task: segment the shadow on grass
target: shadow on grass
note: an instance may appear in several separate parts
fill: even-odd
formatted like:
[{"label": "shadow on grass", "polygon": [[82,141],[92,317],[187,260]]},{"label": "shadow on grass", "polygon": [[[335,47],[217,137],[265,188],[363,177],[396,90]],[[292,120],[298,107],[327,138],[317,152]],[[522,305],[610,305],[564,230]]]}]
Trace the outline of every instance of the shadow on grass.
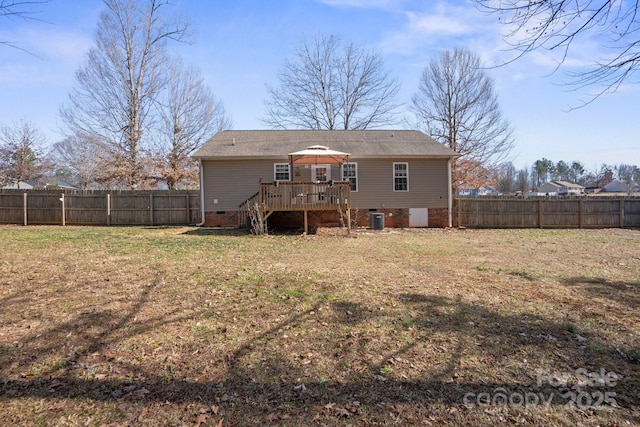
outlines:
[{"label": "shadow on grass", "polygon": [[332,321],[347,325],[354,325],[366,321],[376,315],[370,310],[361,304],[347,301],[339,301],[330,303],[335,315],[332,317]]},{"label": "shadow on grass", "polygon": [[613,281],[600,277],[587,277],[581,276],[563,279],[562,282],[566,285],[572,287],[581,291],[589,296],[608,299],[637,310],[640,309],[640,281]]},{"label": "shadow on grass", "polygon": [[244,228],[233,228],[211,227],[200,227],[186,231],[181,234],[192,236],[242,236],[251,234],[249,230]]},{"label": "shadow on grass", "polygon": [[7,295],[0,298],[0,313],[5,313],[13,306],[18,306],[30,303],[31,297],[31,291],[28,289],[22,289],[18,291]]},{"label": "shadow on grass", "polygon": [[[132,304],[130,309],[124,312],[116,312],[112,310],[93,307],[89,310],[83,310],[74,318],[33,334],[28,338],[12,346],[12,351],[0,353],[0,367],[21,371],[23,377],[28,378],[34,376],[51,376],[59,369],[74,365],[83,358],[101,351],[109,345],[129,337],[140,335],[153,329],[169,324],[186,320],[189,316],[178,316],[179,309],[173,309],[163,315],[148,319],[144,322],[137,322],[137,316],[142,308],[150,302],[151,296],[159,285],[159,281],[145,285]],[[46,369],[37,366],[43,359],[58,357],[58,363],[53,367]],[[69,349],[61,355],[60,341],[62,337],[67,337],[62,342],[73,342]],[[14,351],[21,347],[28,348],[28,352]]]},{"label": "shadow on grass", "polygon": [[[18,366],[26,369],[37,360],[58,351],[51,344],[59,336],[79,327],[84,336],[65,364],[88,366],[87,358],[102,352],[108,345],[168,324],[190,319],[174,310],[140,324],[135,320],[142,307],[151,303],[150,297],[158,285],[152,284],[143,289],[126,312],[98,311],[94,313],[81,313],[75,318],[31,337],[26,343],[33,352],[19,355],[9,351],[0,355],[0,404],[18,398],[54,399],[77,399],[130,404],[186,404],[217,408],[225,414],[226,425],[259,425],[275,413],[273,420],[291,424],[326,423],[340,426],[348,417],[359,423],[419,422],[429,415],[453,424],[497,421],[486,414],[487,407],[478,406],[477,396],[482,393],[495,395],[499,389],[506,393],[541,393],[552,398],[550,402],[561,419],[570,424],[581,420],[582,412],[566,410],[565,391],[546,383],[536,387],[536,373],[513,370],[507,363],[498,370],[494,366],[519,353],[532,353],[544,360],[556,371],[571,373],[580,368],[595,372],[601,369],[623,376],[615,387],[616,401],[623,409],[616,420],[640,423],[639,407],[640,372],[637,365],[629,364],[604,337],[592,336],[587,343],[577,342],[562,323],[532,314],[505,315],[460,299],[414,293],[398,294],[396,301],[414,314],[415,321],[409,334],[409,323],[393,327],[400,328],[396,345],[376,348],[376,334],[354,333],[349,328],[356,324],[365,324],[373,319],[395,325],[397,319],[378,313],[372,314],[372,309],[354,301],[316,302],[306,309],[294,313],[238,344],[229,344],[229,353],[208,355],[224,375],[197,380],[163,376],[158,372],[112,358],[109,363],[129,372],[127,380],[81,376],[71,368],[63,373],[45,372],[16,379],[7,379],[5,368]],[[305,363],[313,364],[313,358],[295,349],[296,342],[285,341],[282,331],[302,323],[313,325],[312,336],[298,340],[312,339],[317,345],[303,348],[314,351],[330,352],[338,367],[347,373],[330,378],[313,378]],[[390,361],[407,360],[444,337],[448,340],[437,353],[444,361],[426,374],[406,378],[391,374]],[[495,373],[494,377],[474,378],[463,365],[470,355],[481,355],[483,368]],[[332,308],[331,325],[318,324],[314,316],[327,305]],[[187,361],[194,353],[178,354]],[[469,402],[476,410],[466,408]],[[371,360],[363,356],[371,352]]]}]

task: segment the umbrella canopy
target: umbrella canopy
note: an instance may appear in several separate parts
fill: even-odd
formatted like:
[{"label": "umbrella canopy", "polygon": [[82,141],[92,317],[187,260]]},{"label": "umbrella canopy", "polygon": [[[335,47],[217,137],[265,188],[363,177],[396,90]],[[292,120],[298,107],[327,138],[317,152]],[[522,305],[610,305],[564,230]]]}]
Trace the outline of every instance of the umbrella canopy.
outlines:
[{"label": "umbrella canopy", "polygon": [[287,154],[289,155],[291,165],[325,164],[342,164],[347,162],[350,155],[351,154],[329,149],[329,147],[319,145],[313,145],[303,150]]}]

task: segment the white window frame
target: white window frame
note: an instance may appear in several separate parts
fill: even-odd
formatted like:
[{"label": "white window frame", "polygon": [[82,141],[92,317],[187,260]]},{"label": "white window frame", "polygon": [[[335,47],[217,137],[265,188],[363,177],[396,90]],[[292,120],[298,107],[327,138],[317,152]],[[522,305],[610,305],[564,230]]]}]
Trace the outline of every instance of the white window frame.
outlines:
[{"label": "white window frame", "polygon": [[[343,181],[345,181],[349,182],[351,187],[351,179],[355,180],[354,181],[354,185],[355,189],[351,188],[350,192],[358,192],[358,169],[357,162],[353,163],[346,163],[341,166],[341,176]],[[345,166],[352,166],[354,170],[354,176],[345,177]]]},{"label": "white window frame", "polygon": [[[291,181],[291,165],[288,163],[274,163],[274,170],[273,168],[274,173],[273,175],[274,181]],[[281,171],[278,171],[278,166],[283,166],[283,165],[287,167],[287,174],[288,178],[286,179],[277,179],[278,173],[282,174],[285,172]]]},{"label": "white window frame", "polygon": [[[311,178],[312,182],[316,183],[328,183],[331,179],[331,165],[329,164],[318,164],[316,165],[311,165]],[[317,179],[316,172],[318,168],[326,169],[327,174],[326,175],[326,181],[318,181]]]},{"label": "white window frame", "polygon": [[[396,192],[408,192],[409,190],[409,163],[407,162],[394,162],[393,165],[393,191]],[[396,179],[400,179],[398,178],[402,178],[406,179],[406,189],[397,189],[396,184]],[[406,171],[406,176],[401,176],[397,174],[396,169],[396,165],[405,165]]]}]

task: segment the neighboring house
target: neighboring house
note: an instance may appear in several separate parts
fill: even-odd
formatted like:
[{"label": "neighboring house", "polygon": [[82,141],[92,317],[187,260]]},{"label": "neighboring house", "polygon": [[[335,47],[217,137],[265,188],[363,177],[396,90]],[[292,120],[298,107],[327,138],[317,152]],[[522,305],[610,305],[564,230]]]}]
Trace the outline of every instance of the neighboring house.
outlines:
[{"label": "neighboring house", "polygon": [[1,188],[6,189],[25,189],[23,190],[39,189],[54,190],[52,189],[70,190],[74,190],[79,189],[78,187],[65,181],[55,178],[50,179],[42,179],[38,181],[33,180],[16,182],[7,185]]},{"label": "neighboring house", "polygon": [[54,179],[46,180],[43,186],[46,189],[54,189],[73,190],[77,190],[80,188],[79,187],[61,179],[53,178]]},{"label": "neighboring house", "polygon": [[243,224],[252,205],[259,208],[258,216],[272,226],[307,227],[308,223],[314,225],[368,225],[371,212],[383,213],[386,227],[446,227],[451,225],[451,193],[450,162],[458,154],[419,131],[395,130],[342,130],[338,131],[318,130],[275,130],[239,131],[227,130],[217,134],[194,153],[193,157],[199,160],[203,226],[237,226]]},{"label": "neighboring house", "polygon": [[35,181],[22,181],[14,182],[16,181],[13,182],[8,184],[2,187],[2,189],[19,189],[23,190],[34,189],[36,184]]},{"label": "neighboring house", "polygon": [[544,184],[537,189],[538,195],[547,195],[552,196],[577,195],[584,194],[585,189],[586,188],[578,184],[573,183],[566,181],[556,181],[551,181]]},{"label": "neighboring house", "polygon": [[491,195],[496,193],[496,189],[492,186],[487,185],[479,188],[467,189],[459,189],[456,191],[456,195],[461,196],[486,196]]},{"label": "neighboring house", "polygon": [[626,194],[636,192],[640,192],[640,185],[633,182],[629,184],[617,179],[612,181],[608,184],[603,187],[602,192],[611,193],[624,193]]},{"label": "neighboring house", "polygon": [[585,187],[585,194],[598,194],[600,193],[602,189],[600,187],[596,186],[589,186]]}]

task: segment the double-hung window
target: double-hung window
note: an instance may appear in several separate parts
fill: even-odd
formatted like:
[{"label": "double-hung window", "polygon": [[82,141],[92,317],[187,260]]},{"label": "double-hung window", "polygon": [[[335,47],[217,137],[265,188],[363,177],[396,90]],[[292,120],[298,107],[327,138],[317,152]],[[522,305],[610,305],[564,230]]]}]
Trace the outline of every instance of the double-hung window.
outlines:
[{"label": "double-hung window", "polygon": [[408,163],[404,162],[397,162],[393,164],[393,171],[394,191],[409,191],[409,172]]},{"label": "double-hung window", "polygon": [[358,191],[358,180],[357,167],[357,163],[347,163],[342,165],[342,177],[343,181],[349,181],[350,189],[353,193]]},{"label": "double-hung window", "polygon": [[290,163],[274,163],[274,181],[291,181],[290,167]]}]

